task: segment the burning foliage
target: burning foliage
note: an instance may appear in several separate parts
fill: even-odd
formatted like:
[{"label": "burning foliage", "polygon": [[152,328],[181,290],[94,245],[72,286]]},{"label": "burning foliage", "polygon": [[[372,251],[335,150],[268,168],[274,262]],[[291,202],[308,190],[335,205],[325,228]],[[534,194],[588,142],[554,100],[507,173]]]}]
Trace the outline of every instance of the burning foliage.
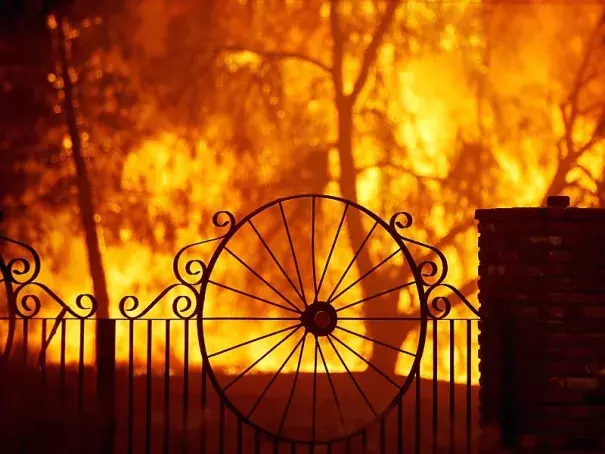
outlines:
[{"label": "burning foliage", "polygon": [[[537,2],[509,5],[503,3],[316,0],[297,2],[156,0],[152,2],[129,1],[122,7],[107,1],[101,10],[87,10],[86,1],[44,18],[25,14],[2,39],[2,52],[13,57],[0,68],[3,125],[0,148],[3,157],[1,193],[6,215],[2,232],[36,245],[46,264],[41,279],[59,289],[66,301],[74,301],[77,294],[91,291],[100,270],[88,277],[91,229],[96,231],[109,300],[108,315],[119,316],[118,303],[124,295],[136,294],[141,302],[152,301],[171,282],[170,259],[181,246],[215,236],[211,214],[226,207],[240,218],[256,207],[281,195],[312,192],[339,195],[366,206],[387,219],[400,209],[414,214],[411,237],[438,246],[449,257],[451,282],[472,298],[476,290],[476,239],[472,214],[476,207],[541,204],[546,195],[567,193],[577,205],[604,207],[605,27],[602,5],[541,5]],[[401,290],[384,303],[392,311],[413,316],[419,310],[413,292]],[[230,372],[241,371],[258,357],[262,344],[232,354],[223,367]],[[363,227],[354,223],[346,229],[350,246],[337,259],[344,263],[363,239]],[[389,253],[378,240],[361,255],[357,272]],[[34,43],[40,58],[26,69],[18,57],[20,43]],[[417,331],[393,333],[391,340],[405,349],[417,342]],[[238,331],[228,331],[218,322],[213,327],[226,346],[238,343]],[[90,203],[95,224],[86,232],[81,226],[82,204]],[[128,328],[118,332],[118,360],[126,361]],[[174,317],[171,304],[157,305],[148,317]],[[382,358],[392,371],[405,371],[405,357]],[[442,351],[439,375],[449,377],[449,351]],[[83,203],[78,178],[87,180],[92,196]],[[465,354],[465,335],[462,331],[454,347],[457,357]],[[396,269],[388,277],[389,282],[406,281],[406,270]],[[86,178],[77,172],[74,157],[79,152],[87,169]],[[232,279],[244,283],[246,269],[231,267]],[[71,128],[65,127],[66,102],[75,112]],[[166,347],[162,331],[152,341],[158,353]],[[171,345],[175,365],[182,356],[183,345]],[[88,342],[85,359],[94,361],[94,342]],[[222,303],[210,295],[206,303],[211,310]],[[70,49],[69,58],[61,62],[60,45]],[[79,333],[69,331],[67,344],[78,342]],[[199,351],[195,334],[190,335],[191,351]],[[289,221],[295,224],[305,217],[293,211]],[[136,353],[136,364],[144,364],[145,352]],[[55,360],[59,350],[50,346],[49,359]],[[455,380],[465,381],[465,370],[459,370]],[[333,220],[327,220],[321,229],[334,228]],[[371,290],[363,285],[357,290],[364,296]],[[74,90],[67,94],[65,74]],[[78,359],[68,350],[68,362]]]}]

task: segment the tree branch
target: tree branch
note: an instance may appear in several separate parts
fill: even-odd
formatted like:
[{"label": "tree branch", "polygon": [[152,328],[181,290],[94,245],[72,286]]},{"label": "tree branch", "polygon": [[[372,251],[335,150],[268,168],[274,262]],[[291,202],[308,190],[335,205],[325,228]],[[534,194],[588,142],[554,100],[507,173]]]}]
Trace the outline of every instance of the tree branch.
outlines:
[{"label": "tree branch", "polygon": [[[463,233],[476,224],[474,218],[468,217],[464,221],[450,229],[447,235],[440,239],[437,243],[432,246],[438,249],[442,250],[455,240],[458,235]],[[416,262],[419,263],[429,259],[434,252],[430,252]]]},{"label": "tree branch", "polygon": [[604,138],[605,134],[605,103],[602,107],[601,114],[594,127],[593,132],[590,139],[582,146],[577,150],[577,155],[580,156],[598,142]]},{"label": "tree branch", "polygon": [[478,290],[478,278],[473,278],[461,287],[457,289],[468,299],[469,296],[474,293]]},{"label": "tree branch", "polygon": [[[569,171],[576,166],[581,155],[587,151],[597,142],[602,139],[600,119],[597,123],[591,137],[583,146],[578,146],[574,143],[573,136],[576,121],[580,113],[578,103],[580,93],[591,80],[591,76],[586,76],[593,53],[598,41],[600,28],[605,24],[605,8],[602,17],[591,31],[575,77],[573,87],[568,97],[559,106],[564,126],[564,133],[557,143],[559,159],[555,173],[544,196],[542,204],[546,203],[547,196],[559,193],[568,186],[565,179]],[[564,156],[562,144],[565,144],[566,153]]]},{"label": "tree branch", "polygon": [[387,168],[395,170],[406,174],[415,178],[419,180],[425,180],[443,183],[447,181],[445,178],[441,178],[428,175],[420,175],[415,172],[411,169],[402,165],[396,164],[387,161],[384,161],[369,165],[365,166],[355,168],[356,175],[362,172],[373,168],[377,168],[382,169]]},{"label": "tree branch", "polygon": [[340,20],[337,9],[338,7],[338,0],[330,0],[330,17],[331,31],[333,42],[333,60],[332,75],[337,99],[344,96],[343,87],[342,67],[344,55],[342,33],[340,27]]},{"label": "tree branch", "polygon": [[577,168],[588,177],[591,181],[596,182],[596,179],[586,167],[580,164],[577,164],[576,167]]},{"label": "tree branch", "polygon": [[[595,45],[597,41],[599,29],[603,26],[603,22],[599,20],[591,32],[575,78],[573,89],[562,107],[562,111],[566,132],[566,136],[570,137],[573,136],[573,128],[578,112],[578,99],[581,89],[584,87],[585,83],[591,81],[586,79],[585,75],[589,65]],[[569,105],[571,109],[568,118],[565,114],[564,110],[565,104]],[[572,153],[572,149],[570,148],[568,153]]]},{"label": "tree branch", "polygon": [[216,49],[216,52],[228,51],[235,52],[250,52],[269,60],[282,59],[295,59],[309,63],[328,73],[332,73],[332,69],[328,66],[319,60],[309,56],[293,51],[270,51],[259,49],[254,49],[246,46],[238,45],[232,45],[230,46],[222,46]]},{"label": "tree branch", "polygon": [[578,110],[578,114],[583,116],[592,114],[593,113],[597,110],[599,109],[603,109],[605,107],[605,103],[603,100],[599,100],[590,104],[586,107],[584,109],[580,109]]},{"label": "tree branch", "polygon": [[364,53],[360,73],[354,85],[352,92],[348,95],[354,103],[366,82],[368,77],[370,68],[376,58],[378,49],[382,42],[383,38],[393,19],[397,8],[399,5],[399,0],[392,0],[387,3],[387,7],[383,17],[369,45]]}]

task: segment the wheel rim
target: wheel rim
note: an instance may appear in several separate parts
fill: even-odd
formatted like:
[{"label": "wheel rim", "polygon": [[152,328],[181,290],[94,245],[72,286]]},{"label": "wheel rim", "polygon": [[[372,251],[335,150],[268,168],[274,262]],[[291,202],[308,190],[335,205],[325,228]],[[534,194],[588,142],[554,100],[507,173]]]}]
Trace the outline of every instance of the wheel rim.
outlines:
[{"label": "wheel rim", "polygon": [[[358,433],[392,408],[410,386],[418,369],[426,331],[426,312],[417,268],[411,255],[397,234],[379,217],[365,208],[341,198],[322,195],[299,195],[275,200],[259,208],[234,225],[220,243],[208,265],[201,289],[201,308],[198,320],[198,333],[206,373],[226,405],[243,420],[258,430],[281,439],[301,443],[318,443],[333,442]],[[363,291],[363,280],[378,274],[395,255],[401,255],[402,265],[408,267],[414,279],[397,288],[409,287],[417,299],[422,317],[413,322],[419,335],[415,351],[402,351],[400,345],[385,345],[380,339],[367,336],[360,327],[369,323],[357,310],[389,293],[355,296],[356,292]],[[392,376],[373,365],[368,350],[370,344],[374,348],[390,348],[413,357],[401,375]],[[371,240],[379,232],[396,250],[362,275],[355,262],[364,247],[370,248]],[[363,243],[348,245],[349,257],[336,259],[338,239],[347,236],[347,216],[360,216],[366,228]],[[276,247],[263,237],[271,223],[261,218],[267,213],[277,227],[281,219],[283,237]],[[368,371],[389,383],[389,391],[376,398]],[[343,408],[352,394],[342,390],[347,383],[366,413]],[[224,280],[236,264],[251,280],[228,282]],[[230,374],[225,374],[225,355],[234,355],[238,361],[247,358]],[[218,337],[217,331],[239,333],[230,343]],[[271,264],[273,271],[257,270],[253,260]],[[263,343],[268,343],[247,356],[235,353]],[[259,373],[268,359],[273,357],[271,372]],[[307,230],[292,222],[301,218],[310,220]],[[255,390],[254,398],[240,398],[248,390]],[[325,223],[338,225],[328,233],[324,227]],[[308,208],[306,213],[295,215],[300,206]],[[241,257],[241,250],[251,253],[251,257]],[[260,250],[265,252],[264,260],[258,256]],[[243,300],[245,310],[237,312]],[[281,287],[276,284],[276,277],[281,278]],[[310,241],[298,241],[306,235]],[[329,421],[338,421],[335,428]]]}]

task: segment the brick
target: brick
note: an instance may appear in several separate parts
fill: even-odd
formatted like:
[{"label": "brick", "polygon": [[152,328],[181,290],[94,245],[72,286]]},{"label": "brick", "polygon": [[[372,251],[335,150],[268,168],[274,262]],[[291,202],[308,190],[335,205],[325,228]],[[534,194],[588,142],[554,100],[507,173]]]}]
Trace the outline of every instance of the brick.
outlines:
[{"label": "brick", "polygon": [[605,304],[601,305],[603,306],[586,306],[582,308],[583,315],[586,317],[605,318]]},{"label": "brick", "polygon": [[[497,409],[509,404],[498,401],[502,395],[512,397],[514,401],[519,450],[511,452],[533,452],[534,448],[554,452],[582,449],[604,452],[605,440],[605,405],[599,407],[594,403],[605,402],[605,210],[570,208],[513,208],[505,209],[477,210],[475,217],[479,220],[479,296],[482,320],[479,325],[480,361],[481,382],[480,409],[489,413],[491,418],[498,418]],[[511,345],[503,345],[504,317],[513,317],[513,323],[508,326]],[[536,398],[550,404],[536,409]],[[512,375],[502,382],[502,373]],[[510,391],[502,390],[500,386],[511,386]]]}]

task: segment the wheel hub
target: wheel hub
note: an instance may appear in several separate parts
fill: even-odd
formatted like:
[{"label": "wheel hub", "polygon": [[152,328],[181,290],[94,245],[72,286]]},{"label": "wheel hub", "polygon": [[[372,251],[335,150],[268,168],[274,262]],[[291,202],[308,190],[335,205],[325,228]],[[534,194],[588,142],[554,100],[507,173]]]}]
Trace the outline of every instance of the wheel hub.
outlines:
[{"label": "wheel hub", "polygon": [[307,331],[317,336],[327,336],[334,330],[337,324],[337,312],[330,303],[318,301],[308,306],[302,314],[301,317],[302,324]]}]

